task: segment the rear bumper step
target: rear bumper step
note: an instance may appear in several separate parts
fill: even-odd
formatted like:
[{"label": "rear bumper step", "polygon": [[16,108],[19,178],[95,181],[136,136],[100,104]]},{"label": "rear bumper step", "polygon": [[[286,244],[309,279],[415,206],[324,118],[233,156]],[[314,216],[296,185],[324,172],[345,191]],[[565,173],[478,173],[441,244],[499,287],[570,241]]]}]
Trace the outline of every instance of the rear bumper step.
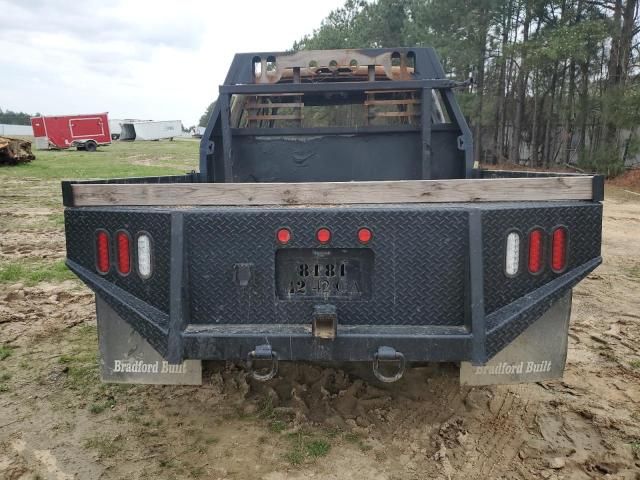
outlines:
[{"label": "rear bumper step", "polygon": [[[529,294],[486,316],[477,308],[473,309],[470,327],[398,325],[340,325],[340,312],[335,339],[318,338],[312,334],[312,317],[304,324],[273,324],[247,325],[225,324],[201,325],[187,324],[180,328],[185,319],[172,308],[173,315],[168,315],[150,306],[75,262],[68,260],[67,265],[75,273],[156,349],[161,355],[172,363],[179,363],[185,359],[220,360],[244,360],[258,344],[270,344],[280,360],[341,361],[370,361],[380,347],[388,345],[403,353],[408,361],[470,361],[477,365],[483,364],[498,353],[546,312],[558,300],[601,263],[601,257],[597,257],[567,272]],[[474,299],[482,305],[481,290]]]}]

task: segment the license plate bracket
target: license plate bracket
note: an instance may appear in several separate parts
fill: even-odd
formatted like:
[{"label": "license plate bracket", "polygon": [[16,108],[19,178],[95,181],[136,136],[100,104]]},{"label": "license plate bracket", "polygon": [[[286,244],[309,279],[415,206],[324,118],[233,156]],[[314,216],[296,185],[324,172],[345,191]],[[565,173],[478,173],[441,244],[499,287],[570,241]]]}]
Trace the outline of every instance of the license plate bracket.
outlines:
[{"label": "license plate bracket", "polygon": [[279,299],[288,301],[303,300],[331,299],[350,300],[366,300],[371,298],[371,286],[373,275],[374,255],[372,250],[366,248],[344,249],[326,248],[322,249],[281,249],[276,252],[276,276],[277,294]]}]

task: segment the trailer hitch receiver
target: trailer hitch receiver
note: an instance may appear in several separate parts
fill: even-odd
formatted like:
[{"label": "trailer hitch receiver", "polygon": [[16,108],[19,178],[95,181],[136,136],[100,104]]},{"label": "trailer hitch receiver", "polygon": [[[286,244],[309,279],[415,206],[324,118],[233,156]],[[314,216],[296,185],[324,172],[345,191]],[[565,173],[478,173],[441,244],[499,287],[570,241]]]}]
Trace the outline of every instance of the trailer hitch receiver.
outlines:
[{"label": "trailer hitch receiver", "polygon": [[[271,345],[257,345],[253,351],[249,352],[247,362],[247,367],[252,377],[258,381],[268,381],[274,378],[278,371],[278,360],[276,352],[272,350]],[[255,361],[270,361],[271,364],[268,373],[260,373],[255,369]]]},{"label": "trailer hitch receiver", "polygon": [[337,332],[337,313],[335,305],[315,305],[314,309],[312,325],[312,335],[317,338],[324,339],[328,339],[332,340],[336,338]]},{"label": "trailer hitch receiver", "polygon": [[[396,351],[394,348],[382,345],[374,355],[373,364],[373,373],[379,380],[385,383],[392,383],[398,381],[404,375],[406,364],[405,356],[400,352]],[[394,375],[390,376],[383,374],[380,370],[380,362],[397,362],[398,366],[397,371]]]}]

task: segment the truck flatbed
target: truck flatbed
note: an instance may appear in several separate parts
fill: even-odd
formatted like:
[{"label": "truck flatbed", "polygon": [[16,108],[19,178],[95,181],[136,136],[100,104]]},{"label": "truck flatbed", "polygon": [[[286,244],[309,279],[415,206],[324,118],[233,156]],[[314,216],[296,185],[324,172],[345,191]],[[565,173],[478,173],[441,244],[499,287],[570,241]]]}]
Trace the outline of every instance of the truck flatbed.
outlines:
[{"label": "truck flatbed", "polygon": [[[496,382],[508,371],[510,381],[532,381],[560,375],[564,367],[571,289],[600,263],[603,178],[596,175],[504,171],[473,168],[471,134],[452,93],[457,84],[446,78],[432,49],[406,49],[240,54],[235,57],[200,145],[200,171],[178,176],[63,182],[68,265],[92,289],[111,313],[97,316],[99,324],[118,317],[172,365],[195,360],[247,360],[254,377],[265,381],[277,373],[277,361],[371,361],[377,377],[385,382],[399,379],[407,361],[467,362],[486,383]],[[544,366],[519,373],[518,368],[490,367],[493,360]],[[270,364],[267,373],[256,373],[258,359]],[[381,363],[397,366],[395,374],[382,373]],[[508,349],[518,339],[517,349]]]}]

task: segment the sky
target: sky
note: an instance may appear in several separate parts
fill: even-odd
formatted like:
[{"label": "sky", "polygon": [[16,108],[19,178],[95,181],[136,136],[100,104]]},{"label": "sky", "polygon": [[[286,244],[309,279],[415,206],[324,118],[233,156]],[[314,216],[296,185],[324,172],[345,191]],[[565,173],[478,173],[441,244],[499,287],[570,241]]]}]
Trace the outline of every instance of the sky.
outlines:
[{"label": "sky", "polygon": [[186,128],[196,124],[209,103],[216,99],[219,86],[223,81],[235,52],[285,51],[297,40],[317,28],[330,11],[343,5],[345,0],[235,0],[231,1],[197,0],[0,0],[2,19],[0,23],[0,109],[32,113],[67,114],[109,112],[109,117],[163,120],[181,120]]}]

